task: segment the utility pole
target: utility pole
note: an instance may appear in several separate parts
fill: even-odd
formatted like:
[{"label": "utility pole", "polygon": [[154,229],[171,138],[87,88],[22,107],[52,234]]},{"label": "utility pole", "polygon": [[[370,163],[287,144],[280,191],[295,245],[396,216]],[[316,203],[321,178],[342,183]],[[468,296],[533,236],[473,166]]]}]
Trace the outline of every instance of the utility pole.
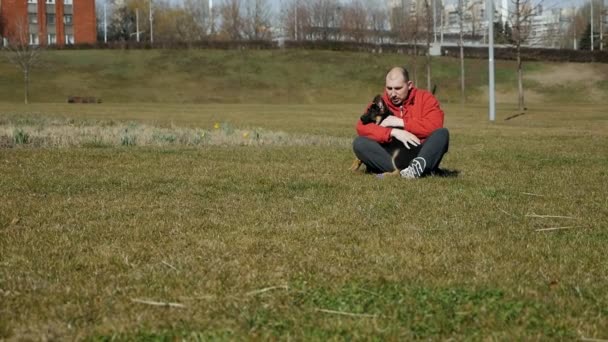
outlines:
[{"label": "utility pole", "polygon": [[594,13],[593,8],[594,8],[593,4],[593,0],[591,0],[590,3],[590,14],[591,12],[590,19],[590,25],[591,29],[590,31],[591,47],[591,51],[594,51]]},{"label": "utility pole", "polygon": [[433,8],[433,29],[434,43],[437,43],[437,39],[436,24],[436,1],[438,0],[431,0],[431,1]]},{"label": "utility pole", "polygon": [[140,36],[139,23],[139,10],[140,9],[136,8],[136,40],[139,44],[140,40]]},{"label": "utility pole", "polygon": [[211,0],[209,0],[208,5],[209,3],[209,9],[210,23],[211,21],[210,28],[210,33],[212,36],[215,32],[215,19],[213,11],[213,1]]},{"label": "utility pole", "polygon": [[494,123],[495,120],[495,95],[494,62],[494,30],[493,26],[494,11],[493,0],[487,0],[488,16],[488,34],[489,44],[488,48],[489,60],[489,120]]},{"label": "utility pole", "polygon": [[104,43],[107,43],[107,1],[108,0],[104,1]]},{"label": "utility pole", "polygon": [[604,8],[604,0],[600,0],[600,7],[599,11],[600,15],[599,26],[599,34],[600,44],[599,48],[601,52],[603,49],[603,36]]},{"label": "utility pole", "polygon": [[443,45],[444,39],[444,8],[442,5],[440,16],[440,41],[441,45]]},{"label": "utility pole", "polygon": [[295,31],[295,39],[297,42],[298,38],[298,5],[296,1],[295,8],[295,23],[294,27]]},{"label": "utility pole", "polygon": [[461,84],[461,103],[464,104],[465,102],[465,79],[464,56],[464,51],[463,28],[463,24],[464,12],[463,14],[464,5],[463,0],[458,1],[459,25],[459,44],[460,56],[461,80],[460,78]]},{"label": "utility pole", "polygon": [[572,18],[573,36],[573,49],[576,50],[577,50],[576,28],[576,7],[573,7],[572,10],[572,15],[571,20]]},{"label": "utility pole", "polygon": [[154,40],[153,27],[153,13],[152,4],[152,0],[149,0],[149,18],[150,26],[149,30],[150,34],[150,42],[152,45]]}]

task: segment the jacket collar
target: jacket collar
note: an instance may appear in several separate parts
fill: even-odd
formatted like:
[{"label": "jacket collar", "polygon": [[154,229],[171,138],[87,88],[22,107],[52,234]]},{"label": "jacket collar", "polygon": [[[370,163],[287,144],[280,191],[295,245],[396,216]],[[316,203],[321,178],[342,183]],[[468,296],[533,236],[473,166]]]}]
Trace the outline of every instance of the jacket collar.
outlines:
[{"label": "jacket collar", "polygon": [[[402,106],[404,107],[409,106],[414,104],[414,100],[417,92],[417,88],[413,87],[412,88],[409,92],[408,97],[403,101]],[[383,98],[385,102],[389,108],[393,113],[399,113],[401,110],[401,106],[397,106],[395,105],[391,102],[387,92],[386,93],[386,89],[383,96]]]}]

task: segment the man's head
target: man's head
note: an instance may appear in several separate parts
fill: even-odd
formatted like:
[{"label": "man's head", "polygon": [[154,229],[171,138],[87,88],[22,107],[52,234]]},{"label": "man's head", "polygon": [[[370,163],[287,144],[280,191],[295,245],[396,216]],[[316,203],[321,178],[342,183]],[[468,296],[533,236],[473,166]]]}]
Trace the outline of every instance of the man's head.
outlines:
[{"label": "man's head", "polygon": [[409,92],[413,87],[413,83],[409,79],[409,75],[406,69],[399,67],[393,67],[388,73],[386,77],[385,86],[386,91],[390,100],[394,105],[398,106],[402,105],[403,101],[408,97]]}]

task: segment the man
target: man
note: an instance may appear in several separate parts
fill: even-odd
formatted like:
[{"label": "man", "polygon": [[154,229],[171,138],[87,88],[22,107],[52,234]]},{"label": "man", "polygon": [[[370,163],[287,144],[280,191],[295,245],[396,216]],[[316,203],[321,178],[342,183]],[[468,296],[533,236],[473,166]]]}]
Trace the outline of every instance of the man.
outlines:
[{"label": "man", "polygon": [[400,174],[403,178],[414,179],[428,175],[436,171],[444,155],[448,151],[449,141],[449,133],[447,129],[443,128],[444,114],[440,107],[438,102],[430,92],[415,88],[406,69],[395,67],[389,71],[386,77],[384,93],[382,97],[391,114],[378,125],[373,123],[365,124],[359,119],[356,129],[359,136],[353,142],[354,153],[366,166],[368,171],[378,174],[395,171],[395,166],[400,170]]}]

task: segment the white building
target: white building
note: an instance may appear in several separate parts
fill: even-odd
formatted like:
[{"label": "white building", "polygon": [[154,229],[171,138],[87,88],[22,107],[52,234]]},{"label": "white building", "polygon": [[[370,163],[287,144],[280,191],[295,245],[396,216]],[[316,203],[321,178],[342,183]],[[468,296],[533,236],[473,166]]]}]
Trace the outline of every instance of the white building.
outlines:
[{"label": "white building", "polygon": [[560,45],[560,41],[567,28],[567,25],[570,20],[570,10],[560,8],[543,11],[542,7],[539,6],[536,12],[536,15],[532,16],[530,22],[530,30],[528,38],[525,43],[529,46],[538,47],[545,47],[558,48]]}]

